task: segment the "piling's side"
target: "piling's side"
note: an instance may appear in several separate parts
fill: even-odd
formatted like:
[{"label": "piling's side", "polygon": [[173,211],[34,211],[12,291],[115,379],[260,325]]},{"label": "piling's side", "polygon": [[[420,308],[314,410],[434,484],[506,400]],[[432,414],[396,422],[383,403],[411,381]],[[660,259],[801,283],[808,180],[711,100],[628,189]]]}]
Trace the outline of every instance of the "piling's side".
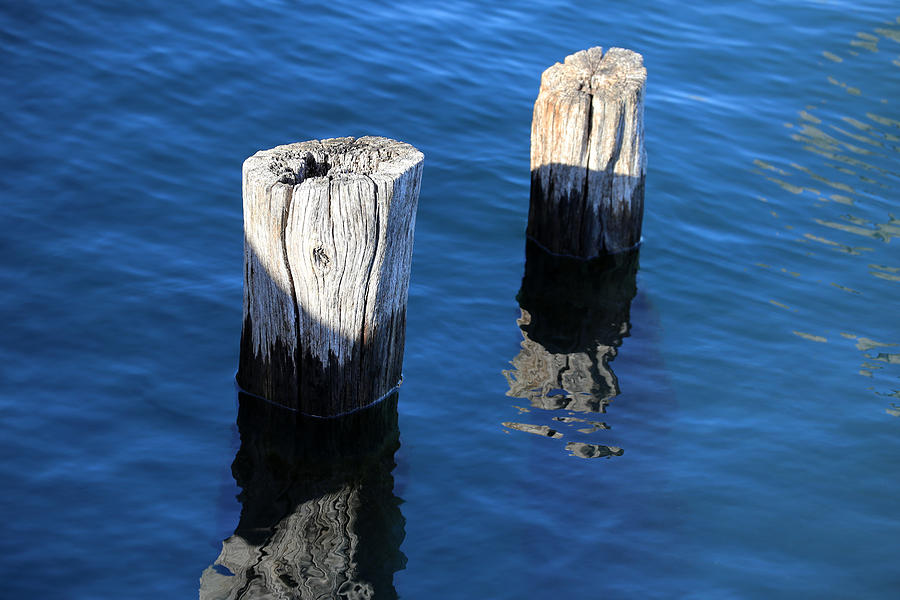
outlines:
[{"label": "piling's side", "polygon": [[406,305],[416,211],[424,155],[410,145],[384,138],[365,137],[303,142],[261,151],[244,161],[243,186],[245,247],[244,315],[238,383],[246,391],[310,415],[333,416],[360,408],[385,395],[399,383],[404,346]]},{"label": "piling's side", "polygon": [[643,208],[646,155],[644,147],[643,106],[646,76],[641,55],[629,50],[613,47],[604,54],[601,48],[596,47],[573,54],[544,72],[534,109],[531,138],[531,194],[527,235],[553,253],[590,258],[634,248],[640,241]]}]

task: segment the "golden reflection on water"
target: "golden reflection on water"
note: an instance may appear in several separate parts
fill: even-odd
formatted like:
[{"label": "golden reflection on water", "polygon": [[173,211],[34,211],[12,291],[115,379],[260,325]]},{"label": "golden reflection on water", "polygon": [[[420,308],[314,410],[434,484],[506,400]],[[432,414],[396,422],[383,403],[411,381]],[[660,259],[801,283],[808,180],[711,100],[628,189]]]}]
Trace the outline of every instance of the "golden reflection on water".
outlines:
[{"label": "golden reflection on water", "polygon": [[810,233],[805,233],[804,238],[829,246],[834,250],[852,255],[859,255],[863,252],[872,251],[872,248],[866,247],[855,247],[841,244],[821,236],[817,236]]},{"label": "golden reflection on water", "polygon": [[778,302],[774,300],[770,300],[769,302],[774,305],[784,309],[787,310],[791,311],[796,312],[796,309],[790,307],[782,303]]},{"label": "golden reflection on water", "polygon": [[891,281],[896,281],[900,282],[900,275],[896,274],[900,272],[900,268],[893,267],[889,267],[881,265],[869,264],[869,268],[872,269],[869,273],[878,278],[885,279]]},{"label": "golden reflection on water", "polygon": [[855,47],[863,48],[872,52],[878,52],[878,45],[879,37],[865,32],[857,32],[857,39],[852,40],[850,44]]},{"label": "golden reflection on water", "polygon": [[[761,197],[772,217],[779,220],[778,230],[796,230],[799,235],[791,240],[808,246],[807,256],[815,256],[820,248],[850,257],[865,256],[852,268],[840,267],[833,277],[860,280],[859,275],[866,273],[879,282],[873,286],[846,285],[851,282],[803,279],[797,284],[809,286],[806,294],[821,295],[823,285],[859,298],[859,312],[872,311],[871,305],[885,305],[885,298],[900,297],[900,262],[892,262],[889,247],[900,235],[900,220],[891,211],[900,182],[897,158],[900,146],[900,121],[888,115],[895,96],[877,97],[866,95],[867,85],[860,79],[866,68],[886,71],[884,83],[897,79],[893,67],[899,67],[900,16],[896,20],[857,34],[842,48],[831,48],[821,51],[824,80],[857,99],[832,98],[811,103],[799,109],[793,122],[785,123],[791,139],[799,144],[798,150],[808,153],[804,161],[797,157],[759,157],[753,160],[753,171],[780,189],[771,192],[772,202]],[[900,340],[877,341],[854,333],[841,332],[841,337],[831,340],[820,324],[811,323],[816,318],[800,299],[775,298],[768,300],[773,310],[786,310],[797,315],[791,334],[807,342],[845,344],[849,352],[857,352],[858,374],[865,379],[865,389],[885,398],[900,399],[897,381],[900,377]],[[792,267],[757,263],[758,267],[798,276]],[[816,214],[806,216],[802,210],[788,214],[804,200],[810,200]],[[885,410],[889,415],[900,416],[900,403],[892,401]],[[777,199],[783,208],[775,211],[772,205]],[[885,316],[894,324],[895,314]],[[854,242],[865,237],[864,245]]]},{"label": "golden reflection on water", "polygon": [[811,341],[822,343],[827,343],[827,338],[820,336],[807,333],[795,330],[794,329],[793,333],[798,336],[804,339]]}]

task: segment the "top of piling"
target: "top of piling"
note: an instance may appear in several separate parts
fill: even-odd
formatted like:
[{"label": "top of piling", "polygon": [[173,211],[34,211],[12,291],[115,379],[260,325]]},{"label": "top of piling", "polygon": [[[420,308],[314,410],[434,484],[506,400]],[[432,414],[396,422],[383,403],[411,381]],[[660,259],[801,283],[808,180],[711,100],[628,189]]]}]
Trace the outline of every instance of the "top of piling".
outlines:
[{"label": "top of piling", "polygon": [[541,85],[542,90],[553,91],[561,93],[580,93],[594,95],[619,94],[625,92],[636,91],[643,87],[646,81],[646,70],[643,65],[642,55],[631,50],[613,47],[604,54],[602,47],[594,47],[589,49],[580,51],[566,57],[564,63],[557,63],[545,70],[542,76]]},{"label": "top of piling", "polygon": [[360,138],[347,137],[313,140],[277,146],[267,150],[262,150],[245,160],[243,167],[245,178],[270,185],[277,184],[298,185],[309,179],[318,178],[332,179],[348,175],[374,176],[381,175],[393,179],[424,160],[424,155],[412,145],[385,137],[365,136]]}]

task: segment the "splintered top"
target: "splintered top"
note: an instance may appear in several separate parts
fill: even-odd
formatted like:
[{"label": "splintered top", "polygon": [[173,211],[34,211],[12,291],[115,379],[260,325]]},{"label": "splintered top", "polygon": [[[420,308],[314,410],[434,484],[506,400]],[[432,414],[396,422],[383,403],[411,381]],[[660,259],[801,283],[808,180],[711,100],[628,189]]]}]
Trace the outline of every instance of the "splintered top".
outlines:
[{"label": "splintered top", "polygon": [[615,94],[634,91],[642,87],[646,80],[646,72],[641,55],[633,51],[620,48],[611,48],[604,54],[601,47],[594,47],[568,56],[563,63],[557,63],[543,72],[540,88],[562,93]]},{"label": "splintered top", "polygon": [[346,175],[382,175],[393,179],[423,160],[423,154],[411,145],[387,138],[367,136],[358,138],[348,137],[306,141],[280,146],[267,150],[259,151],[244,162],[244,173],[254,180],[262,180],[269,184],[280,183],[295,185],[312,178],[325,177],[330,179]]}]

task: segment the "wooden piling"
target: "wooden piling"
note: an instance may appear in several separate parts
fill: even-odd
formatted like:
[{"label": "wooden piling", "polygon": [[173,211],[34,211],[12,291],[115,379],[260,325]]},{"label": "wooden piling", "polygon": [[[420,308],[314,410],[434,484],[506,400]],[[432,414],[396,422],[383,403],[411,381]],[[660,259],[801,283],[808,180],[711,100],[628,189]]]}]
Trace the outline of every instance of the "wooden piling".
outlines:
[{"label": "wooden piling", "polygon": [[243,164],[244,256],[244,316],[237,382],[245,391],[309,415],[334,416],[364,407],[387,394],[399,384],[403,354],[406,306],[416,211],[424,155],[408,144],[380,137],[349,137],[291,144],[257,152]]},{"label": "wooden piling", "polygon": [[600,47],[578,52],[549,68],[542,75],[540,90],[534,108],[531,138],[531,194],[527,235],[553,253],[588,258],[624,251],[638,246],[641,238],[646,160],[644,145],[643,108],[646,74],[641,55],[621,48],[611,48],[604,54]]}]

